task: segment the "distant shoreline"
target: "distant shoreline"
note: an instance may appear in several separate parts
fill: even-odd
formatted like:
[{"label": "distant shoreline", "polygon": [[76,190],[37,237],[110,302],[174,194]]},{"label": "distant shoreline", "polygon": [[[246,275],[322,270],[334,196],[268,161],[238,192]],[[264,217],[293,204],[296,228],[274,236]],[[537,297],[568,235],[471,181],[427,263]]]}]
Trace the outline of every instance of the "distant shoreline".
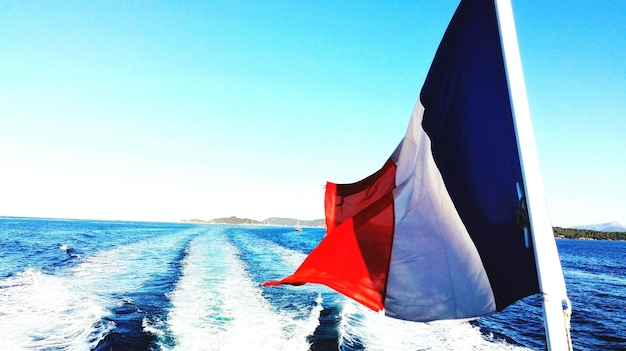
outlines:
[{"label": "distant shoreline", "polygon": [[[326,228],[324,219],[308,220],[300,220],[293,218],[282,218],[274,217],[261,221],[245,218],[240,218],[232,215],[231,217],[217,218],[209,220],[195,219],[181,221],[185,223],[208,224],[250,225],[286,226],[294,226],[298,225],[304,227]],[[587,229],[580,229],[557,227],[553,227],[554,237],[557,238],[568,239],[593,240],[626,241],[626,232],[606,232]]]},{"label": "distant shoreline", "polygon": [[[0,219],[21,219],[71,221],[76,220],[112,222],[118,222],[171,223],[211,224],[242,225],[277,226],[294,227],[298,225],[307,228],[325,228],[325,219],[305,220],[300,220],[293,218],[272,217],[261,221],[245,218],[239,218],[234,216],[223,218],[217,218],[209,220],[197,219],[185,219],[177,221],[172,221],[160,222],[156,221],[124,220],[90,219],[64,218],[30,217],[20,216],[0,216]],[[580,229],[557,227],[553,227],[554,237],[562,239],[595,240],[618,241],[626,241],[626,232],[609,232],[586,229]]]},{"label": "distant shoreline", "polygon": [[589,240],[597,240],[620,241],[626,241],[626,232],[608,232],[598,231],[586,229],[578,229],[557,227],[553,227],[555,237],[560,238],[570,239]]},{"label": "distant shoreline", "polygon": [[294,218],[274,217],[268,218],[262,221],[246,218],[241,218],[234,216],[230,217],[225,217],[208,220],[198,219],[182,220],[183,223],[208,224],[218,224],[241,225],[277,226],[290,226],[294,227],[296,226],[318,228],[325,228],[325,219],[303,220]]}]

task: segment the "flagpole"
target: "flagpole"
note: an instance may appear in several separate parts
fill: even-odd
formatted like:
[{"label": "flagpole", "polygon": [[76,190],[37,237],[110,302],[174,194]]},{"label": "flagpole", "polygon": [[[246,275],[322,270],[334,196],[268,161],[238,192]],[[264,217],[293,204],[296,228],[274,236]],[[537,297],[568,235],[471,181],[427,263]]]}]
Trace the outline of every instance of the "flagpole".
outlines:
[{"label": "flagpole", "polygon": [[[561,350],[572,350],[569,332],[569,319],[568,312],[572,310],[567,296],[565,283],[561,264],[555,242],[553,231],[544,197],[543,186],[540,175],[539,164],[531,121],[514,21],[510,0],[495,0],[503,53],[506,68],[514,122],[517,136],[519,154],[521,162],[531,235],[533,244],[540,290],[543,299],[544,321],[548,349],[552,351]],[[563,303],[568,307],[564,311]]]}]

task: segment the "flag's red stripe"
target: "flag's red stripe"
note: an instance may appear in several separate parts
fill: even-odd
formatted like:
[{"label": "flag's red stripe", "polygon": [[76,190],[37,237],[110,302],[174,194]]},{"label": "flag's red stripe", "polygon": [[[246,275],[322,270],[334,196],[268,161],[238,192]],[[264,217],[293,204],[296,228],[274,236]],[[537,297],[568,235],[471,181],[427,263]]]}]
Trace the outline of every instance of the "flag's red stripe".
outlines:
[{"label": "flag's red stripe", "polygon": [[325,199],[326,224],[329,232],[346,220],[351,218],[384,195],[390,193],[395,187],[395,179],[396,165],[390,158],[381,169],[364,179],[355,183],[347,184],[343,184],[327,183]]},{"label": "flag's red stripe", "polygon": [[331,183],[327,185],[325,201],[327,217],[328,234],[320,244],[310,254],[294,274],[276,283],[269,282],[269,285],[286,284],[318,283],[326,285],[374,310],[383,309],[393,236],[394,225],[393,196],[392,192],[395,187],[395,164],[389,160],[383,168],[373,175],[360,182],[352,184],[335,184]]}]

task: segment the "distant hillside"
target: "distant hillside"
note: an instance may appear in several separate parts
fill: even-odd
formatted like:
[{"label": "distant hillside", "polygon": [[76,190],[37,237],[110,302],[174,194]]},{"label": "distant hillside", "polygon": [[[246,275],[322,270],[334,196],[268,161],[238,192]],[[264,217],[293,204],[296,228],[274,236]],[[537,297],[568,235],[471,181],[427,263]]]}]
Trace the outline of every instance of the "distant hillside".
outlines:
[{"label": "distant hillside", "polygon": [[[217,218],[210,220],[194,219],[182,221],[187,223],[210,224],[252,225],[294,226],[298,225],[298,220],[293,218],[275,217],[268,218],[262,221],[246,218],[241,218],[233,216],[225,218]],[[584,229],[553,227],[554,236],[559,238],[576,239],[609,240],[621,240],[626,241],[626,231],[616,231],[612,232]],[[299,220],[299,225],[303,227],[325,227],[325,219],[316,219],[314,220]]]},{"label": "distant hillside", "polygon": [[591,225],[578,226],[572,227],[575,229],[584,229],[597,231],[608,232],[626,232],[626,227],[615,221],[612,222],[595,224]]},{"label": "distant hillside", "polygon": [[626,240],[626,232],[609,232],[586,229],[563,228],[559,227],[554,227],[553,230],[556,237],[566,238],[571,239],[582,239],[605,240]]},{"label": "distant hillside", "polygon": [[208,224],[223,224],[246,225],[262,225],[263,223],[256,220],[245,218],[240,218],[233,216],[225,218],[216,218],[208,221],[199,219],[183,220],[183,222],[191,223]]},{"label": "distant hillside", "polygon": [[300,220],[292,218],[271,217],[262,221],[246,218],[241,218],[234,216],[224,218],[217,218],[209,220],[198,219],[184,220],[181,221],[186,223],[209,224],[222,224],[245,225],[263,225],[286,226],[295,226],[298,224],[303,227],[325,227],[325,219],[305,220]]},{"label": "distant hillside", "polygon": [[299,224],[297,219],[291,218],[276,217],[272,217],[266,219],[261,222],[268,225],[285,226],[295,226],[298,224],[304,227],[325,227],[325,219],[303,220],[299,220]]}]

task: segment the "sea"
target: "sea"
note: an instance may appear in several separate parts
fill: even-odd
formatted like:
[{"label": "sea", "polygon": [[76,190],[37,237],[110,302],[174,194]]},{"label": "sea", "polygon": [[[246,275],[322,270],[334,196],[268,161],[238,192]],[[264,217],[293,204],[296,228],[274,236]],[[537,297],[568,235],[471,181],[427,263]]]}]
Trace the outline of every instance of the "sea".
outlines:
[{"label": "sea", "polygon": [[[330,289],[319,285],[263,287],[262,282],[290,275],[325,235],[325,228],[305,228],[300,233],[292,227],[207,225],[184,223],[161,223],[0,217],[0,350],[238,350],[542,350],[546,348],[540,298],[536,295],[521,300],[500,313],[473,321],[448,321],[418,323],[395,320],[364,308]],[[557,244],[573,309],[571,332],[575,350],[626,350],[626,242],[558,239]]]}]

